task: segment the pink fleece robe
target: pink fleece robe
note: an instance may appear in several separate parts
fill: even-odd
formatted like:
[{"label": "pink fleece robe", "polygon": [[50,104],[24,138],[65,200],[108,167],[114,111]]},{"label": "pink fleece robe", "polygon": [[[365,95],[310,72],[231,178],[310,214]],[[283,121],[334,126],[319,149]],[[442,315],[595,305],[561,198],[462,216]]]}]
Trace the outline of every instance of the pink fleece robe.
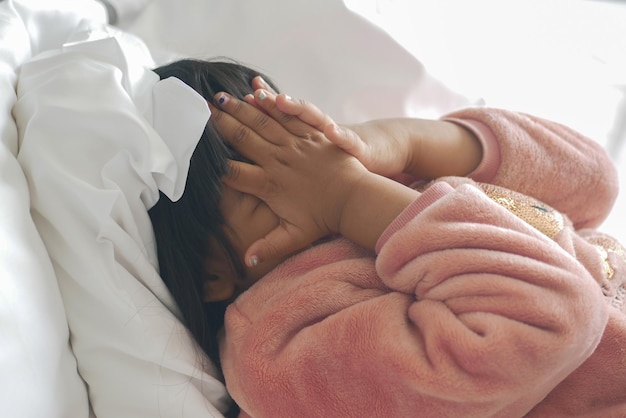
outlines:
[{"label": "pink fleece robe", "polygon": [[449,115],[447,119],[464,125],[479,135],[484,149],[482,165],[468,178],[446,178],[423,186],[423,193],[383,233],[373,254],[342,238],[323,243],[290,258],[240,296],[227,310],[221,356],[228,391],[243,410],[241,417],[556,417],[560,416],[626,417],[626,309],[624,305],[626,253],[614,240],[591,229],[601,223],[613,204],[617,189],[616,172],[600,146],[566,127],[531,116],[492,109],[475,108]]}]

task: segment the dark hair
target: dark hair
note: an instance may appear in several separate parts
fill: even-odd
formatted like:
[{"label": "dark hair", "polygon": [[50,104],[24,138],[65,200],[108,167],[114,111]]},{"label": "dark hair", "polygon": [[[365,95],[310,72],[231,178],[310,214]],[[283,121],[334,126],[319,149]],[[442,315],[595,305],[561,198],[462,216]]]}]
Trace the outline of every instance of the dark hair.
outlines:
[{"label": "dark hair", "polygon": [[[231,158],[240,159],[238,155],[225,144],[210,119],[191,158],[185,190],[180,200],[173,202],[161,192],[158,202],[149,212],[155,234],[160,273],[178,306],[184,323],[199,345],[218,368],[220,367],[217,338],[217,334],[223,325],[225,309],[229,302],[203,302],[203,284],[206,279],[205,264],[209,254],[209,242],[213,240],[219,244],[228,255],[236,271],[242,271],[243,267],[223,230],[224,222],[219,206],[222,184],[221,180],[227,169],[227,160]],[[251,80],[259,74],[275,89],[267,77],[252,69],[232,61],[207,61],[184,59],[154,69],[161,79],[176,77],[188,85],[213,104],[215,93],[223,91],[241,99],[247,94],[252,93]]]}]

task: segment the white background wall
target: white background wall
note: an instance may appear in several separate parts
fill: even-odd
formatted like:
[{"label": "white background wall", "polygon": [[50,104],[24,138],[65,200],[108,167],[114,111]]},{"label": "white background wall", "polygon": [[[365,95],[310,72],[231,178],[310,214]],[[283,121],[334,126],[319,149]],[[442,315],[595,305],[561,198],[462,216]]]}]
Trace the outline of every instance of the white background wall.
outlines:
[{"label": "white background wall", "polygon": [[[626,141],[626,1],[570,0],[344,0],[349,7],[383,28],[424,63],[428,71],[454,89],[474,98],[482,98],[487,105],[524,111],[569,125],[605,145],[620,168],[621,184],[626,188]],[[623,190],[613,214],[602,228],[626,243],[626,190]]]}]

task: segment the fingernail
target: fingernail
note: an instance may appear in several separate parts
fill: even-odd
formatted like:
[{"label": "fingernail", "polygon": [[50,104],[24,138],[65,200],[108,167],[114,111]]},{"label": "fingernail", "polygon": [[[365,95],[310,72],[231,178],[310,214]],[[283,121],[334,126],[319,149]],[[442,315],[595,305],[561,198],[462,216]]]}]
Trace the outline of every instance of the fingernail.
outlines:
[{"label": "fingernail", "polygon": [[259,94],[259,98],[260,100],[264,100],[267,96],[266,92],[263,90],[261,90]]},{"label": "fingernail", "polygon": [[259,260],[257,256],[251,256],[249,260],[250,266],[252,266],[253,267],[258,265],[259,264]]},{"label": "fingernail", "polygon": [[222,92],[218,98],[218,102],[221,106],[222,105],[228,100],[228,97],[224,94]]},{"label": "fingernail", "polygon": [[285,98],[289,101],[293,100],[292,99],[292,97],[288,95],[285,95]]}]

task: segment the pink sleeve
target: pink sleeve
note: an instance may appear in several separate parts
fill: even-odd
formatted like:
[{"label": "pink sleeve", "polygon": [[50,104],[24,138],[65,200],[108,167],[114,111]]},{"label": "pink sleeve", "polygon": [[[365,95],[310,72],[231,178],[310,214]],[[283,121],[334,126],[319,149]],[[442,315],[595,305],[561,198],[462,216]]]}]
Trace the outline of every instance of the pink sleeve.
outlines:
[{"label": "pink sleeve", "polygon": [[477,187],[465,184],[455,189],[439,182],[422,194],[391,226],[379,243],[377,258],[344,240],[322,244],[292,258],[245,292],[228,309],[225,322],[226,338],[221,347],[224,374],[229,393],[254,418],[282,416],[414,416],[416,410],[432,416],[523,416],[559,383],[589,357],[600,340],[609,313],[598,285],[580,263],[560,246],[488,198]]},{"label": "pink sleeve", "polygon": [[[411,364],[429,384],[428,393],[445,393],[448,401],[488,399],[505,405],[502,416],[522,416],[525,408],[539,401],[563,379],[590,356],[599,342],[608,318],[608,310],[597,282],[570,252],[489,198],[473,185],[462,185],[419,211],[418,216],[391,225],[378,244],[377,271],[383,282],[393,291],[416,296],[406,313],[409,325],[405,334],[393,344],[412,340],[421,349],[421,356],[413,356]],[[575,233],[566,227],[558,236],[558,242],[568,243]],[[443,405],[445,401],[438,399],[432,405]]]},{"label": "pink sleeve", "polygon": [[471,131],[478,139],[481,145],[483,153],[483,157],[478,167],[471,173],[466,176],[478,182],[489,182],[493,180],[499,170],[501,163],[500,150],[498,141],[493,132],[487,125],[477,120],[464,119],[448,117],[444,119],[462,126]]},{"label": "pink sleeve", "polygon": [[617,196],[618,187],[617,172],[610,158],[598,143],[563,125],[526,114],[491,108],[467,108],[448,115],[443,119],[461,124],[475,133],[480,139],[485,151],[481,166],[471,175],[474,180],[495,184],[532,196],[568,215],[577,229],[598,226],[609,213]]}]

